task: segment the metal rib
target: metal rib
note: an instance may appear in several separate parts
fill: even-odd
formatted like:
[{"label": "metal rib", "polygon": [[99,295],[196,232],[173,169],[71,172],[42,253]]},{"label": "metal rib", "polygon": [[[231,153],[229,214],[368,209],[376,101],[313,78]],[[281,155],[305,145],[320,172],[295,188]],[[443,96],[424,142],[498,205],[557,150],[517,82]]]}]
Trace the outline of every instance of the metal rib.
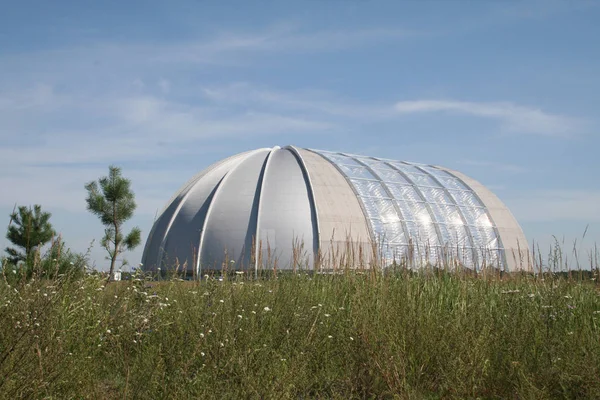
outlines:
[{"label": "metal rib", "polygon": [[475,250],[476,245],[470,229],[468,228],[468,224],[466,218],[463,213],[458,204],[452,196],[446,187],[432,174],[428,172],[420,166],[416,165],[410,165],[418,169],[430,177],[439,184],[442,189],[448,196],[448,197],[456,207],[463,223],[473,250],[472,251],[472,255],[474,260],[476,266],[478,261],[478,256]]},{"label": "metal rib", "polygon": [[[312,181],[304,160],[302,156],[296,147],[290,145],[283,148],[290,151],[296,158],[302,171],[305,182],[307,186],[309,201],[311,208],[311,216],[313,223],[313,259],[315,262],[319,253],[321,234],[320,229],[320,225],[318,217],[318,211],[313,189]],[[313,269],[315,265],[313,261]]]},{"label": "metal rib", "polygon": [[[398,168],[393,165],[389,162],[383,160],[382,162],[397,172],[408,182],[415,188],[415,192],[417,193],[424,203],[430,215],[432,221],[436,221],[435,216],[432,209],[428,202],[419,188],[411,178]],[[442,237],[441,232],[438,226],[434,222],[434,228],[436,232],[438,238],[438,242],[441,249]],[[378,158],[373,158],[373,160],[382,161],[377,159]]]},{"label": "metal rib", "polygon": [[[331,164],[344,178],[352,191],[357,198],[361,198],[359,194],[356,190],[354,186],[347,175],[341,169],[336,163],[329,159],[324,155],[315,150],[309,149],[305,149],[315,154],[316,154]],[[362,201],[358,201],[360,207],[363,213],[366,222],[368,223],[369,219],[366,210]],[[376,240],[372,231],[372,229],[368,229],[369,236],[372,243],[376,243]]]},{"label": "metal rib", "polygon": [[265,162],[264,167],[260,176],[259,175],[259,180],[261,183],[258,195],[259,196],[257,208],[257,216],[256,229],[254,237],[255,245],[255,261],[254,265],[255,271],[255,276],[256,278],[258,273],[259,251],[260,229],[260,222],[262,199],[262,195],[265,183],[265,177],[267,173],[268,168],[270,164],[271,156],[274,152],[280,149],[280,146],[276,146],[271,149],[271,151],[267,154]]},{"label": "metal rib", "polygon": [[[353,160],[367,169],[372,175],[378,179],[387,194],[392,201],[392,204],[396,212],[401,224],[406,240],[408,241],[410,237],[406,223],[401,210],[398,206],[396,202],[394,201],[394,197],[386,183],[369,165],[361,161],[357,157],[342,153],[337,153]],[[408,247],[408,243],[406,243],[407,249]]]},{"label": "metal rib", "polygon": [[[496,223],[489,212],[488,208],[477,193],[465,182],[459,177],[453,174],[449,171],[445,169],[442,170],[447,173],[452,177],[456,179],[460,182],[471,191],[477,200],[482,204],[487,216],[493,224],[492,227],[498,241],[498,249],[503,249],[500,253],[502,258],[502,264],[506,269],[508,265],[506,259],[506,253],[501,236],[497,228]],[[436,167],[432,165],[428,165],[429,167],[436,168]]]},{"label": "metal rib", "polygon": [[[201,265],[202,248],[204,240],[205,234],[205,229],[208,222],[213,209],[214,201],[217,197],[231,175],[235,171],[243,164],[243,159],[242,161],[230,169],[224,176],[219,183],[213,195],[210,203],[207,210],[200,232],[200,236],[198,250],[198,256],[196,261],[196,265],[197,275],[200,279],[201,275]],[[260,149],[253,152],[249,155],[253,155],[265,149]]]},{"label": "metal rib", "polygon": [[[250,151],[244,153],[232,156],[225,159],[210,166],[206,169],[197,174],[184,185],[177,194],[173,197],[165,208],[165,211],[171,203],[176,199],[178,195],[185,192],[176,209],[173,213],[165,230],[158,251],[157,264],[158,269],[163,261],[165,247],[169,232],[182,207],[184,206],[195,185],[205,176],[215,169],[223,165],[228,162],[239,158],[238,164],[233,167],[223,175],[225,176],[248,156],[254,153],[256,151]],[[218,182],[222,182],[223,178]]]}]

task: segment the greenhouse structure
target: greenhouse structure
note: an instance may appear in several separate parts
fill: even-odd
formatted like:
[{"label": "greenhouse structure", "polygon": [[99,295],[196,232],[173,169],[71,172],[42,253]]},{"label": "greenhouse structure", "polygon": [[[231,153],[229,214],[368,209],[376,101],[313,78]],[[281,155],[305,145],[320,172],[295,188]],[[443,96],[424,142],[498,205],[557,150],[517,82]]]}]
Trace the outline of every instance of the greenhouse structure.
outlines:
[{"label": "greenhouse structure", "polygon": [[520,226],[509,210],[499,198],[477,181],[459,172],[439,166],[288,146],[281,148],[277,146],[244,152],[215,163],[192,178],[171,198],[154,223],[145,245],[142,261],[145,271],[176,269],[198,276],[211,271],[276,269],[281,270],[385,267],[400,264],[415,269],[427,266],[480,270],[487,267],[507,271],[529,269],[527,242]]}]

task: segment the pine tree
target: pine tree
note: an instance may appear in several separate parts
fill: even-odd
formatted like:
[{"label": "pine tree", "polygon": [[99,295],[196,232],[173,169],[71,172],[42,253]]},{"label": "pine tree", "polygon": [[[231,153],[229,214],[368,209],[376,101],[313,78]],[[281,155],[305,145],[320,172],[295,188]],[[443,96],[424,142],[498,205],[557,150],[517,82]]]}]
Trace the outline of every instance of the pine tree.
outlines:
[{"label": "pine tree", "polygon": [[[26,261],[30,260],[36,250],[51,240],[56,234],[49,221],[52,213],[46,212],[42,212],[41,206],[36,204],[33,208],[24,206],[18,207],[18,211],[14,211],[10,216],[10,221],[6,237],[17,248],[7,247],[5,251],[9,255],[8,259],[11,263],[16,264],[22,261]],[[22,249],[20,252],[18,248]]]},{"label": "pine tree", "polygon": [[132,250],[141,243],[141,233],[139,227],[135,227],[124,237],[122,230],[123,223],[131,218],[136,207],[134,195],[130,187],[130,181],[121,176],[121,169],[111,165],[109,169],[109,175],[101,178],[97,182],[93,181],[84,186],[88,192],[87,203],[87,209],[99,217],[105,228],[105,234],[100,244],[107,250],[111,262],[108,280],[112,280],[116,260],[119,254],[126,250]]}]

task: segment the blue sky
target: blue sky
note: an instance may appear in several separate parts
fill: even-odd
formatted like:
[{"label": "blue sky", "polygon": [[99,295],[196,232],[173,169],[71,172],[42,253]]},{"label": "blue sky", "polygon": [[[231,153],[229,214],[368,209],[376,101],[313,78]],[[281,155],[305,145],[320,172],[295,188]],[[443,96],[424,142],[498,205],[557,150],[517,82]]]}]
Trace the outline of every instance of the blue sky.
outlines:
[{"label": "blue sky", "polygon": [[[172,194],[197,172],[220,159],[245,150],[287,144],[441,165],[459,170],[487,185],[508,205],[521,224],[528,239],[539,241],[546,250],[556,235],[570,249],[589,224],[580,252],[600,242],[600,118],[597,110],[600,103],[600,1],[386,1],[364,0],[235,1],[7,1],[0,16],[0,214],[7,223],[14,205],[40,204],[53,214],[52,222],[73,250],[85,251],[92,239],[97,239],[91,254],[99,269],[107,266],[98,242],[104,231],[99,221],[85,210],[85,183],[107,174],[109,163],[118,164],[132,181],[139,209],[127,226],[139,225],[145,240],[155,216]],[[125,256],[133,264],[139,263],[143,246]]]}]

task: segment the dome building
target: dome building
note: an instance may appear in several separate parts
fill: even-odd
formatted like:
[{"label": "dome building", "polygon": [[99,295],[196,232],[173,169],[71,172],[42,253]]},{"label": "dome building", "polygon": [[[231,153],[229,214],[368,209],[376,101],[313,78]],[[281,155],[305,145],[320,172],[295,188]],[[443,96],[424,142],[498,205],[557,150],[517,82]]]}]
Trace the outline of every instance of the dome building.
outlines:
[{"label": "dome building", "polygon": [[170,200],[153,225],[145,246],[142,262],[146,271],[179,267],[191,274],[220,270],[227,264],[243,270],[263,268],[294,269],[332,268],[345,262],[357,267],[377,257],[380,265],[388,265],[395,260],[414,268],[430,264],[442,267],[461,265],[471,269],[480,269],[487,266],[509,271],[528,269],[528,245],[521,228],[506,206],[490,191],[478,182],[459,172],[438,166],[287,146],[253,150],[238,154],[213,164],[187,182]]}]

